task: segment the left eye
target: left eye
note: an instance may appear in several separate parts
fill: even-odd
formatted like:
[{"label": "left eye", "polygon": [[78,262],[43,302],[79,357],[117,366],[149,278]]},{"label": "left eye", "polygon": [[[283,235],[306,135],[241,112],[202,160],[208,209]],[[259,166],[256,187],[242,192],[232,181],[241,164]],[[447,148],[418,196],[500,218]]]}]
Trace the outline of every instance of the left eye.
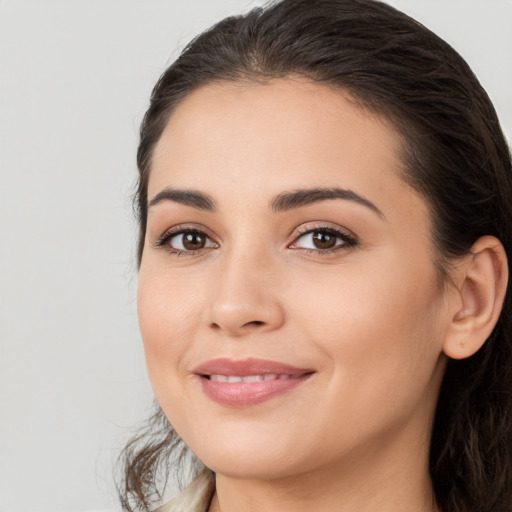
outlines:
[{"label": "left eye", "polygon": [[353,240],[348,236],[344,234],[336,232],[333,230],[318,229],[307,232],[297,238],[291,247],[294,248],[321,250],[328,250],[345,245],[353,245]]},{"label": "left eye", "polygon": [[194,231],[184,231],[173,235],[167,240],[167,244],[173,249],[179,251],[195,251],[210,247],[215,247],[215,244],[206,234],[199,231]]}]

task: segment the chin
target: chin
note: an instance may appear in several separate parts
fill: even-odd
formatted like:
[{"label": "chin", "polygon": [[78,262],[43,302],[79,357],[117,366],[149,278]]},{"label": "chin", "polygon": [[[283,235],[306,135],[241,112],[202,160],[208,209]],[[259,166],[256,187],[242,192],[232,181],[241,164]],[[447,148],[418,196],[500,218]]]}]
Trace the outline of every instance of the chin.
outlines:
[{"label": "chin", "polygon": [[248,457],[230,453],[216,456],[206,457],[207,460],[203,461],[206,466],[216,473],[231,478],[249,480],[275,480],[291,476],[296,473],[298,465],[290,460],[290,454],[280,456],[265,454],[256,458],[248,458]]},{"label": "chin", "polygon": [[210,432],[202,438],[207,442],[196,443],[194,439],[184,440],[194,453],[208,468],[217,473],[234,478],[249,479],[261,479],[265,480],[285,477],[295,472],[298,464],[297,455],[297,450],[300,446],[296,441],[284,440],[274,433],[270,436],[248,430],[236,436],[232,431],[228,434],[220,435],[214,432]]}]

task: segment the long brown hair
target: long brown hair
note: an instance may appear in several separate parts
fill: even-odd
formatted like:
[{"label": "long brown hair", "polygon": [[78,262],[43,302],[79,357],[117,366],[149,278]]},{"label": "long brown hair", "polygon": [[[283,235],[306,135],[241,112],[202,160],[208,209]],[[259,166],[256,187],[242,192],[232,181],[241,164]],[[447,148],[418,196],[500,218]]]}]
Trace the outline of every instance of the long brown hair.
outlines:
[{"label": "long brown hair", "polygon": [[[175,106],[196,88],[215,82],[249,80],[261,82],[294,74],[348,91],[362,107],[384,116],[394,124],[406,142],[402,158],[406,170],[402,177],[425,198],[434,224],[432,236],[441,278],[448,276],[452,259],[466,254],[480,236],[493,235],[500,239],[508,255],[512,255],[512,179],[511,156],[491,101],[464,60],[445,42],[416,21],[384,3],[371,0],[282,0],[240,16],[227,18],[193,40],[157,82],[141,127],[138,157],[139,179],[136,200],[140,229],[138,257],[142,256],[146,225],[148,184],[152,153]],[[469,359],[449,361],[440,394],[431,440],[430,471],[437,505],[445,512],[508,512],[512,511],[512,305],[509,291],[498,324],[482,349]],[[119,491],[126,510],[148,510],[161,496],[172,465],[178,465],[188,451],[159,410],[144,431],[128,445],[124,453],[124,476]]]}]

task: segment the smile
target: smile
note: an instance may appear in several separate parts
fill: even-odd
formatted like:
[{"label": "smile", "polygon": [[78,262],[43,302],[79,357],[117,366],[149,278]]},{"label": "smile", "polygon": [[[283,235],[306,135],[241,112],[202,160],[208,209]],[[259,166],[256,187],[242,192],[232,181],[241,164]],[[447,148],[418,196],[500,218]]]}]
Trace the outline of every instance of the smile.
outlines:
[{"label": "smile", "polygon": [[297,378],[301,375],[275,374],[270,373],[268,374],[256,375],[242,376],[238,376],[215,374],[206,377],[213,381],[232,383],[245,382],[259,382],[277,380],[275,379],[283,380]]},{"label": "smile", "polygon": [[300,368],[273,361],[257,359],[233,360],[223,358],[210,361],[201,365],[194,370],[195,375],[200,379],[202,390],[207,397],[217,403],[227,407],[242,408],[257,405],[270,399],[294,389],[311,377],[315,372],[310,369]]}]

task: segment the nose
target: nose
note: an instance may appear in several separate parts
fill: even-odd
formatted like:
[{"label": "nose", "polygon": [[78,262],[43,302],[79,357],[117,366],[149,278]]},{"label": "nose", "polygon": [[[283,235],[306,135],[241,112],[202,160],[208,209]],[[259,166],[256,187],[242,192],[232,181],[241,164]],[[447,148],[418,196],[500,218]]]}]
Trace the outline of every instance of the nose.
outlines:
[{"label": "nose", "polygon": [[235,337],[250,333],[272,331],[282,326],[285,318],[284,310],[279,299],[279,280],[275,269],[269,259],[261,255],[249,254],[234,255],[226,259],[219,270],[218,276],[216,280],[215,291],[212,295],[209,311],[209,327],[227,335]]}]

